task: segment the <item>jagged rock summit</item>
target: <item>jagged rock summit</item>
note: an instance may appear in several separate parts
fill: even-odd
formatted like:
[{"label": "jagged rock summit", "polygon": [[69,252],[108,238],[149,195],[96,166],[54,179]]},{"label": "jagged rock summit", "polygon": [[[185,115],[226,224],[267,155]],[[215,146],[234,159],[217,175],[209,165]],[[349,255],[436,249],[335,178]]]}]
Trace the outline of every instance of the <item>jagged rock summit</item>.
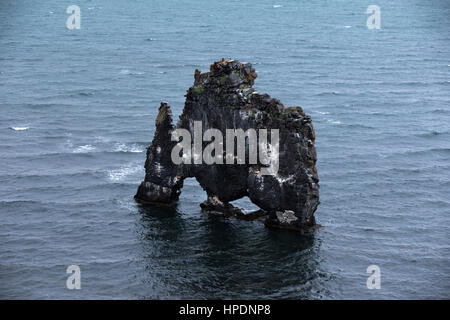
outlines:
[{"label": "jagged rock summit", "polygon": [[[176,126],[173,124],[171,110],[167,103],[161,103],[156,121],[156,130],[152,144],[148,148],[145,166],[146,172],[145,178],[139,187],[135,199],[143,204],[170,205],[178,200],[185,178],[194,176],[206,193],[208,198],[201,204],[202,210],[245,219],[264,218],[265,226],[307,231],[313,230],[315,225],[314,213],[319,203],[319,181],[316,166],[315,134],[310,117],[305,114],[301,107],[286,107],[278,100],[257,92],[252,86],[257,75],[250,63],[223,59],[211,65],[210,72],[202,73],[195,69],[194,84],[187,92],[185,106]],[[231,140],[236,143],[235,137],[226,133],[228,129],[248,133],[250,128],[260,133],[257,147],[252,144],[254,136],[248,135],[245,141],[245,158],[235,157],[239,150],[225,148]],[[249,214],[244,214],[240,209],[233,206],[230,202],[246,196],[262,210]],[[208,145],[213,141],[219,143],[210,155],[217,161],[209,164],[201,159],[209,150]],[[263,151],[265,147],[270,161],[251,161],[252,156]],[[189,144],[189,150],[179,150],[181,140]],[[180,138],[177,131],[194,136],[191,141],[184,136]],[[270,142],[261,138],[264,131],[272,138]],[[173,160],[178,156],[183,155],[182,162]]]}]

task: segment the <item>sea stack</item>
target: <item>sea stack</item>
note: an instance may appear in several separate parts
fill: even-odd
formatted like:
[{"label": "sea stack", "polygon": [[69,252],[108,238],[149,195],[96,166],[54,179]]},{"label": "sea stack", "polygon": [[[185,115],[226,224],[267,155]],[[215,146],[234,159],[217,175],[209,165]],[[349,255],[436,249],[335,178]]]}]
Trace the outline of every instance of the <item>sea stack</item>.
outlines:
[{"label": "sea stack", "polygon": [[[147,157],[145,165],[146,175],[135,196],[136,201],[144,204],[163,205],[171,205],[177,202],[185,179],[194,176],[206,193],[208,198],[200,205],[204,211],[247,219],[263,216],[266,227],[290,229],[306,232],[314,231],[315,223],[314,213],[319,203],[319,181],[316,166],[315,134],[310,117],[304,113],[301,107],[284,106],[280,101],[257,91],[253,87],[257,74],[250,63],[223,59],[211,65],[209,72],[202,73],[196,69],[194,75],[194,85],[188,89],[184,108],[176,126],[173,124],[171,108],[167,103],[162,101],[156,121],[156,129],[153,141],[147,150]],[[246,196],[261,209],[255,213],[245,214],[229,202]],[[244,137],[245,157],[236,157],[239,152],[232,144],[231,159],[228,147],[230,142],[239,145],[238,137],[227,135],[234,131],[247,133]],[[222,148],[215,148],[211,155],[217,161],[212,163],[204,158],[211,149],[212,140]],[[190,150],[183,150],[179,154],[181,140],[189,144]],[[270,161],[262,161],[260,155],[265,147]],[[180,138],[178,132],[191,135],[193,139]],[[178,155],[183,155],[182,161],[174,161],[174,155],[179,159]],[[255,132],[259,134],[256,138],[248,132]],[[267,133],[266,141],[261,137]],[[258,141],[256,147],[253,141]],[[213,139],[211,133],[215,133]]]}]

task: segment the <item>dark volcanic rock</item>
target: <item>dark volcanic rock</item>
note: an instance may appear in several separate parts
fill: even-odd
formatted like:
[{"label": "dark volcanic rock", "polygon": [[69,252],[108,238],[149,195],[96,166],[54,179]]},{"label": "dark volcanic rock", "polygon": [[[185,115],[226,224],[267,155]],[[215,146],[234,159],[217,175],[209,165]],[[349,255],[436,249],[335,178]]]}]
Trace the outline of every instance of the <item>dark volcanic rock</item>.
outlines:
[{"label": "dark volcanic rock", "polygon": [[[196,69],[194,77],[194,86],[187,91],[185,107],[176,127],[172,124],[172,116],[169,105],[162,102],[156,121],[156,132],[152,143],[147,150],[146,173],[145,179],[141,184],[135,197],[138,202],[156,204],[172,204],[179,198],[184,178],[195,177],[207,194],[208,198],[201,206],[203,210],[211,212],[220,212],[226,215],[246,219],[250,217],[260,217],[263,212],[267,215],[265,222],[266,226],[307,231],[312,230],[315,225],[314,213],[319,203],[319,190],[316,164],[315,136],[310,117],[305,114],[301,107],[286,107],[278,100],[257,92],[252,87],[257,76],[251,64],[232,60],[222,60],[211,65],[210,72],[202,73]],[[270,156],[279,158],[279,167],[270,174],[262,175],[262,170],[270,165],[263,163],[249,164],[249,157],[256,149],[251,149],[248,140],[245,145],[245,164],[211,164],[201,163],[197,164],[194,158],[195,152],[190,153],[188,161],[176,165],[172,160],[172,150],[179,141],[172,141],[172,134],[175,129],[186,129],[194,137],[194,121],[201,121],[201,133],[204,134],[207,129],[214,128],[223,133],[223,160],[226,156],[226,129],[265,129],[269,130],[278,129],[279,137],[279,150],[271,149]],[[241,210],[233,206],[228,202],[247,196],[262,209],[250,215],[244,215]],[[204,140],[201,144],[203,151],[210,142]],[[194,138],[191,143],[194,149]]]}]

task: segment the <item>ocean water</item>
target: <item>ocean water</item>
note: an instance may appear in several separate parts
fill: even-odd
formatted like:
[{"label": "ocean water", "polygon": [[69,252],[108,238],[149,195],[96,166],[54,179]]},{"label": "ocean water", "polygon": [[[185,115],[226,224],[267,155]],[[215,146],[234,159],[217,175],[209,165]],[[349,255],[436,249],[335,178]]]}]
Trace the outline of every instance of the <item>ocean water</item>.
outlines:
[{"label": "ocean water", "polygon": [[[0,14],[0,299],[53,299],[278,298],[301,299],[450,299],[450,18],[450,3],[444,0],[308,1],[280,0],[244,1],[127,1],[111,0],[63,2],[65,1],[1,1]],[[218,218],[202,213],[198,205],[207,196],[195,180],[187,180],[177,207],[172,210],[142,207],[132,199],[144,174],[145,149],[152,139],[159,102],[165,100],[172,106],[175,117],[182,113],[185,90],[192,85],[195,68],[207,71],[211,63],[223,57],[252,62],[259,76],[254,87],[279,99],[286,105],[301,105],[312,118],[316,130],[321,202],[315,217],[322,226],[313,236],[301,236],[293,232],[266,229],[261,223]],[[73,3],[81,7],[81,30],[66,29],[67,7]],[[66,267],[77,264],[81,270],[81,290],[66,289]],[[366,8],[373,3],[381,7],[381,30],[368,30]],[[369,290],[366,285],[368,265],[380,266],[382,288]],[[249,210],[255,206],[243,198],[237,205]]]}]

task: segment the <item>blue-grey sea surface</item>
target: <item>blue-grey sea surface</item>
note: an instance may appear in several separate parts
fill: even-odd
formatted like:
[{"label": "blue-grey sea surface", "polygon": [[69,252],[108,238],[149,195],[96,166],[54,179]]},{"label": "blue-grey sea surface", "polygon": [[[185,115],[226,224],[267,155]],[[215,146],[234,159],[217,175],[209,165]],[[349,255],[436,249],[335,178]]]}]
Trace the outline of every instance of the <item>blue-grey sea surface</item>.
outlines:
[{"label": "blue-grey sea surface", "polygon": [[[137,0],[7,1],[0,4],[0,299],[130,299],[203,298],[376,299],[450,299],[450,2],[443,0],[340,0],[183,1]],[[265,229],[263,223],[213,217],[201,212],[199,205],[207,196],[195,180],[187,179],[178,206],[172,210],[140,207],[132,198],[144,176],[145,152],[153,137],[155,118],[162,99],[172,106],[175,119],[182,113],[186,90],[193,84],[195,68],[208,71],[210,63],[223,57],[251,62],[258,72],[255,88],[281,100],[286,105],[300,105],[312,118],[316,131],[321,203],[316,213],[317,221],[322,227],[312,236],[303,237],[294,232]],[[81,290],[68,290],[66,285],[68,265],[78,265],[81,270]],[[381,29],[368,30],[366,7],[375,4],[381,8]],[[81,29],[68,30],[66,7],[74,4],[81,8]],[[380,266],[382,288],[369,290],[366,283],[369,265]],[[249,211],[255,208],[247,198],[234,203]]]}]

